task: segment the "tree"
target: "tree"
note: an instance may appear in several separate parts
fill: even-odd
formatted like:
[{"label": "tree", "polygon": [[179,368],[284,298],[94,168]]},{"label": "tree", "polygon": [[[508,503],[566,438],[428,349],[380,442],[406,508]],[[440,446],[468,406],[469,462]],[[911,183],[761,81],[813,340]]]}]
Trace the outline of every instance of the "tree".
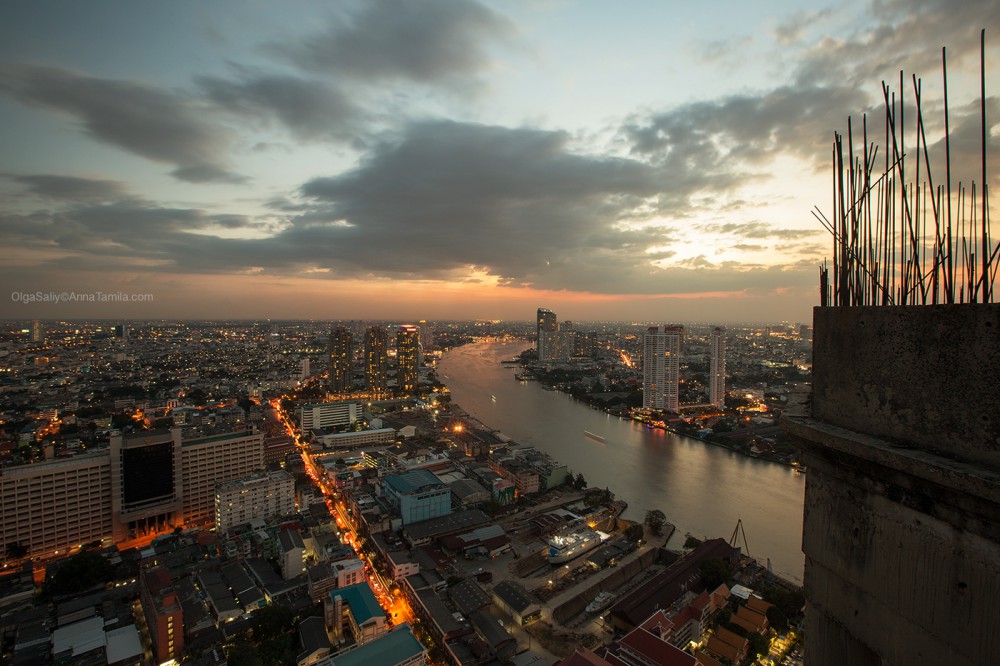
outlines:
[{"label": "tree", "polygon": [[228,651],[227,658],[227,663],[230,666],[263,666],[263,661],[257,650],[251,646],[246,644],[237,644]]},{"label": "tree", "polygon": [[650,529],[653,534],[659,536],[662,534],[662,528],[666,521],[666,517],[664,513],[657,509],[653,509],[646,512],[645,523]]},{"label": "tree", "polygon": [[702,561],[699,566],[699,572],[703,582],[709,590],[713,590],[731,577],[732,571],[728,562],[719,558],[709,558]]},{"label": "tree", "polygon": [[75,594],[111,580],[113,575],[113,567],[106,558],[97,553],[85,551],[71,557],[56,570],[45,582],[45,592],[50,595]]},{"label": "tree", "polygon": [[291,631],[294,625],[294,613],[289,607],[279,604],[271,604],[259,609],[254,613],[254,640],[259,644],[275,639]]},{"label": "tree", "polygon": [[607,488],[602,489],[596,488],[592,488],[587,493],[584,498],[585,505],[592,510],[602,506],[608,506],[613,502],[615,497],[614,493]]},{"label": "tree", "polygon": [[583,473],[578,473],[573,481],[573,487],[577,490],[581,490],[587,487],[587,482],[582,474]]},{"label": "tree", "polygon": [[637,542],[643,538],[644,534],[644,530],[642,525],[636,523],[628,526],[624,531],[624,536],[631,541]]},{"label": "tree", "polygon": [[690,534],[687,534],[685,542],[683,546],[685,548],[694,548],[701,545],[702,541]]}]

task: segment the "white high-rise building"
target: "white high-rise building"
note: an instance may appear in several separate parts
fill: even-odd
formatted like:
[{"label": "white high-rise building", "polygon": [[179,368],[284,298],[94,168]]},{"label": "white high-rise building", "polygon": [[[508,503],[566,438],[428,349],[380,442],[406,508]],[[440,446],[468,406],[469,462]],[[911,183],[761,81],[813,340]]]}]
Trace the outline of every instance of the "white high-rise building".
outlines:
[{"label": "white high-rise building", "polygon": [[712,331],[710,337],[710,355],[709,392],[710,403],[721,409],[725,407],[726,390],[725,386],[726,364],[725,360],[726,352],[726,342],[725,329],[721,327],[715,327]]},{"label": "white high-rise building", "polygon": [[643,408],[648,409],[666,410],[675,413],[679,411],[679,373],[680,353],[684,330],[682,326],[649,327],[644,337],[643,353]]}]

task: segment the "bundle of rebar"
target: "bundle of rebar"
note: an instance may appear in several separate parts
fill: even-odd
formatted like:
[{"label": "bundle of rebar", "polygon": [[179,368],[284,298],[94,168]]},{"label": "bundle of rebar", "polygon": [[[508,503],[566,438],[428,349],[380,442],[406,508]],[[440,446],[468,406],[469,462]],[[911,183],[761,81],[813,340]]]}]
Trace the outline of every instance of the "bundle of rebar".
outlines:
[{"label": "bundle of rebar", "polygon": [[[812,214],[833,236],[833,256],[820,267],[821,306],[912,305],[994,302],[1000,244],[991,240],[987,155],[988,127],[986,123],[985,30],[980,35],[981,172],[979,182],[953,184],[949,117],[947,53],[942,47],[944,134],[944,184],[932,166],[925,129],[920,78],[912,77],[915,114],[913,148],[909,158],[905,120],[910,111],[904,103],[905,79],[900,71],[898,94],[883,81],[882,87],[885,109],[883,146],[871,140],[867,114],[862,119],[860,148],[856,148],[855,128],[849,117],[846,136],[835,132],[832,153],[833,213],[829,218],[816,206]],[[876,171],[880,149],[882,168]]]}]

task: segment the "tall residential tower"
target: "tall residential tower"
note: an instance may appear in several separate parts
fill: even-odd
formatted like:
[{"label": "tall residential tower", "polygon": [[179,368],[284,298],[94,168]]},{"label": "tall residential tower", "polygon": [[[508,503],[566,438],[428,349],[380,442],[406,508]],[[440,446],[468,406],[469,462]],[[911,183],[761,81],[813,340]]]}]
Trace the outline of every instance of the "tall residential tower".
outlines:
[{"label": "tall residential tower", "polygon": [[367,329],[365,336],[365,371],[368,391],[377,397],[386,395],[388,358],[387,350],[388,346],[388,332],[384,327],[374,326]]},{"label": "tall residential tower", "polygon": [[679,366],[681,345],[684,331],[683,326],[655,326],[649,328],[644,336],[643,353],[643,408],[668,411],[675,413],[679,411]]},{"label": "tall residential tower", "polygon": [[401,392],[411,394],[419,387],[419,327],[411,325],[400,325],[397,331],[397,385]]},{"label": "tall residential tower", "polygon": [[337,326],[332,329],[330,339],[330,390],[335,393],[345,394],[350,392],[354,358],[353,337],[351,330],[343,326]]},{"label": "tall residential tower", "polygon": [[536,345],[538,360],[543,361],[547,360],[550,354],[546,347],[546,336],[557,331],[557,317],[555,313],[545,308],[538,308],[536,322],[536,331],[537,343]]},{"label": "tall residential tower", "polygon": [[710,334],[710,349],[709,400],[711,404],[721,409],[725,407],[725,383],[726,365],[725,361],[726,351],[726,344],[725,329],[721,327],[715,327]]}]

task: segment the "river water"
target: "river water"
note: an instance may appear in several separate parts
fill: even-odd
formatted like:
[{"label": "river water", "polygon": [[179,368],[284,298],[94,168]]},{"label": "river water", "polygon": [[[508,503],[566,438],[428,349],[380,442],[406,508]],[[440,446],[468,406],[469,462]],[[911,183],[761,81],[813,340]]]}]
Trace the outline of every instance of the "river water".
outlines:
[{"label": "river water", "polygon": [[[678,529],[668,545],[680,548],[687,532],[699,537],[729,539],[741,518],[750,554],[763,562],[769,558],[776,573],[801,585],[804,561],[801,546],[805,478],[786,466],[748,457],[694,439],[659,430],[649,430],[639,424],[600,412],[560,392],[543,390],[537,382],[517,382],[513,377],[516,367],[499,364],[519,354],[529,344],[519,343],[475,343],[447,351],[438,365],[439,378],[451,389],[454,402],[479,421],[519,442],[547,452],[575,473],[582,473],[590,486],[607,487],[630,504],[624,517],[642,521],[647,510],[659,508]],[[584,435],[585,430],[603,437],[604,443]]]}]

